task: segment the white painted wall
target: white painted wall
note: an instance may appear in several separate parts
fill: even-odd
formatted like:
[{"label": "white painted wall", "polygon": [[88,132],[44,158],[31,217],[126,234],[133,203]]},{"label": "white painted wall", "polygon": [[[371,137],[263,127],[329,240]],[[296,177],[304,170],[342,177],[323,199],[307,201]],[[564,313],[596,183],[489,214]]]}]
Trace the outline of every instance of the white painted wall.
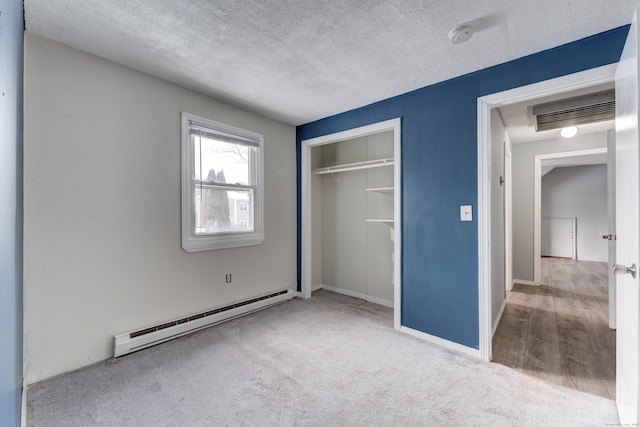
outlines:
[{"label": "white painted wall", "polygon": [[[315,180],[313,203],[320,199],[317,193],[321,191],[321,231],[316,231],[319,216],[314,212],[312,229],[322,241],[322,256],[313,258],[312,276],[314,285],[321,284],[384,301],[393,303],[393,244],[389,225],[380,223],[366,223],[366,218],[393,218],[393,193],[366,192],[367,187],[393,187],[393,167],[382,167],[373,169],[344,172],[336,174],[336,179],[330,175],[322,175],[320,184]],[[393,158],[393,132],[386,132],[365,137],[322,146],[315,149],[313,153],[321,157],[321,166],[327,166],[356,162],[369,159]],[[321,275],[317,274],[317,262],[321,262]]]},{"label": "white painted wall", "polygon": [[[113,335],[296,285],[296,204],[295,129],[54,42],[25,33],[25,265],[25,332],[28,384],[111,357],[113,351]],[[180,204],[180,113],[184,111],[263,134],[265,141],[265,240],[262,245],[235,249],[187,253],[181,249]],[[224,273],[233,273],[233,284],[225,284]]]},{"label": "white painted wall", "polygon": [[534,159],[535,155],[576,151],[606,147],[606,132],[594,134],[580,135],[571,139],[556,139],[517,144],[513,144],[512,153],[513,163],[513,224],[514,280],[534,281],[534,261],[533,257],[534,247]]},{"label": "white painted wall", "polygon": [[505,276],[504,199],[504,185],[500,185],[500,176],[504,177],[504,151],[505,145],[509,146],[510,140],[505,128],[499,109],[495,108],[491,112],[491,232],[491,304],[492,324],[495,325],[506,297]]},{"label": "white painted wall", "polygon": [[602,235],[608,233],[607,210],[607,165],[591,165],[586,166],[562,167],[556,168],[542,178],[541,195],[541,212],[543,217],[566,218],[577,218],[576,228],[577,260],[608,262],[608,241],[602,239]]}]

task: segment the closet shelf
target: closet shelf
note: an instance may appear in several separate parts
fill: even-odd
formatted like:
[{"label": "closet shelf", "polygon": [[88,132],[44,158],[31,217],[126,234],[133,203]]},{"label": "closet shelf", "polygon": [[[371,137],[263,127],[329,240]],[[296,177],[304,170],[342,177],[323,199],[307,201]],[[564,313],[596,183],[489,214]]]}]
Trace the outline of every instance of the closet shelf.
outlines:
[{"label": "closet shelf", "polygon": [[319,175],[324,174],[329,174],[339,172],[344,172],[357,170],[374,168],[394,165],[394,158],[388,158],[384,159],[381,159],[364,161],[353,163],[324,167],[313,170],[313,174]]},{"label": "closet shelf", "polygon": [[365,219],[366,222],[377,223],[383,223],[392,224],[394,223],[394,219]]},{"label": "closet shelf", "polygon": [[379,187],[375,188],[366,188],[366,191],[369,192],[387,193],[391,193],[394,192],[394,187]]}]

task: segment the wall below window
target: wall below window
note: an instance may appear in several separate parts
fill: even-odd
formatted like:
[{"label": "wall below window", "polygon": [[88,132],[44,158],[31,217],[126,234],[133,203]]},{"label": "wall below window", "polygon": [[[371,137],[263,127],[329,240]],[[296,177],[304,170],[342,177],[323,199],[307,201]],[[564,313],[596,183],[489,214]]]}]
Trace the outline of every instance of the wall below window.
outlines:
[{"label": "wall below window", "polygon": [[23,379],[22,301],[22,145],[22,77],[23,31],[23,16],[22,1],[0,2],[0,183],[0,390],[0,426],[19,426],[21,416],[21,395]]},{"label": "wall below window", "polygon": [[[113,353],[113,335],[282,289],[295,287],[296,219],[294,128],[250,113],[27,32],[25,39],[25,306],[27,379],[30,383],[109,358]],[[186,254],[181,247],[180,196],[180,113],[184,111],[264,135],[265,169],[265,242],[257,246]],[[232,273],[233,283],[225,284],[226,273]]]},{"label": "wall below window", "polygon": [[608,241],[602,239],[602,235],[608,233],[607,202],[607,165],[590,165],[588,166],[580,166],[556,168],[542,177],[541,194],[541,209],[542,217],[565,218],[577,218],[577,228],[576,239],[578,260],[608,262]]}]

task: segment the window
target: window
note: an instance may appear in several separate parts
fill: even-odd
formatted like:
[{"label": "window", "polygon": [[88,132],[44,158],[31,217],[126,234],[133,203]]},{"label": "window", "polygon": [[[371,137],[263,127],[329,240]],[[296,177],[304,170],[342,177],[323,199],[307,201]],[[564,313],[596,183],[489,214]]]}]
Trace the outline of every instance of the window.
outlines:
[{"label": "window", "polygon": [[186,113],[182,113],[182,246],[185,251],[190,252],[260,244],[264,240],[263,223],[263,139],[262,135],[227,125]]}]

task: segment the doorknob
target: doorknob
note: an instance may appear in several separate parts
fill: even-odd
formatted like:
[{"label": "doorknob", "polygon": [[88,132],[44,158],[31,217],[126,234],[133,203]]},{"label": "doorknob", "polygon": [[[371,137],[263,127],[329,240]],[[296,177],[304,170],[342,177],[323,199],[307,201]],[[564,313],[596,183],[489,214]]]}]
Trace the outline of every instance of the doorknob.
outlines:
[{"label": "doorknob", "polygon": [[634,279],[636,278],[636,265],[634,262],[631,267],[623,266],[625,265],[615,264],[613,269],[615,274],[619,275],[630,274],[631,274]]},{"label": "doorknob", "polygon": [[606,234],[602,235],[602,238],[606,240],[612,240],[612,234]]}]

